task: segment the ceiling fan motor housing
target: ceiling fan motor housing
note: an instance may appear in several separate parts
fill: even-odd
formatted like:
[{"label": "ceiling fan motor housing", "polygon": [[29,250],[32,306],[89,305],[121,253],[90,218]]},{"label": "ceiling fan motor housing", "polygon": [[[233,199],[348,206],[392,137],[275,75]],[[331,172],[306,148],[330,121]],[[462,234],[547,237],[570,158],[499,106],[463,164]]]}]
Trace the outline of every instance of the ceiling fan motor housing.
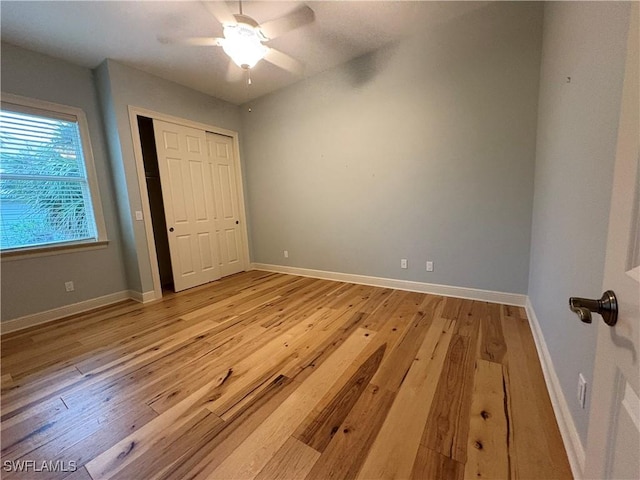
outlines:
[{"label": "ceiling fan motor housing", "polygon": [[224,24],[224,36],[223,49],[236,64],[244,69],[252,68],[256,63],[266,55],[268,48],[261,43],[267,40],[258,27],[257,22],[250,17],[240,14],[233,15],[238,23],[234,24]]}]

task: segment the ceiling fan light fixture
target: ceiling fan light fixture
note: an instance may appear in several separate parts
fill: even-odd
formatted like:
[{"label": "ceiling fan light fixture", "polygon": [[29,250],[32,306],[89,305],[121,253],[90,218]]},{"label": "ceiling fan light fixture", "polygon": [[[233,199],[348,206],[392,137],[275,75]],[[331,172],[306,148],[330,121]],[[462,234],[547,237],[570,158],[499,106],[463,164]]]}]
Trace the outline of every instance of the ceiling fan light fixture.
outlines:
[{"label": "ceiling fan light fixture", "polygon": [[249,69],[254,67],[256,63],[264,57],[268,50],[266,46],[262,44],[262,35],[257,29],[250,25],[243,23],[225,25],[223,30],[224,38],[222,45],[224,51],[237,65],[244,69]]}]

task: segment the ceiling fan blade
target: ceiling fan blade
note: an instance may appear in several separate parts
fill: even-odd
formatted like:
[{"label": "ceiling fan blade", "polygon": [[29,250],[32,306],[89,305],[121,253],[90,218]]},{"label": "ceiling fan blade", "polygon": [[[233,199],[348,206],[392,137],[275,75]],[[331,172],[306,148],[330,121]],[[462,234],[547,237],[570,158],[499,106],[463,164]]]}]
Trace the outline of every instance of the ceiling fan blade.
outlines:
[{"label": "ceiling fan blade", "polygon": [[283,17],[263,23],[259,27],[262,32],[268,39],[272,39],[305,25],[313,22],[315,18],[315,13],[311,8],[305,5],[288,14]]},{"label": "ceiling fan blade", "polygon": [[229,8],[225,1],[204,1],[202,2],[209,12],[213,16],[222,24],[233,24],[237,23],[235,18],[232,12]]},{"label": "ceiling fan blade", "polygon": [[158,37],[158,42],[165,44],[176,44],[194,46],[221,46],[223,39],[214,37],[182,37],[178,38],[170,37]]},{"label": "ceiling fan blade", "polygon": [[245,72],[242,68],[237,66],[233,61],[229,61],[227,70],[226,75],[226,81],[232,83],[238,82],[242,81],[245,77]]},{"label": "ceiling fan blade", "polygon": [[305,67],[303,63],[292,57],[278,50],[272,48],[268,48],[267,53],[263,59],[283,69],[300,76],[304,74]]}]

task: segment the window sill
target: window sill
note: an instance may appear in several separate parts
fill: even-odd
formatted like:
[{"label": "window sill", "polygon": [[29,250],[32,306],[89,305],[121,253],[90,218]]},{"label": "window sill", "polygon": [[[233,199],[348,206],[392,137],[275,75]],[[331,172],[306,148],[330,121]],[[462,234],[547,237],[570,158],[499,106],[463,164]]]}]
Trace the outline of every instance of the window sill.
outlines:
[{"label": "window sill", "polygon": [[56,255],[90,250],[103,249],[107,247],[109,242],[108,240],[101,240],[97,241],[77,242],[72,243],[33,247],[9,250],[0,252],[0,261],[9,261],[46,256]]}]

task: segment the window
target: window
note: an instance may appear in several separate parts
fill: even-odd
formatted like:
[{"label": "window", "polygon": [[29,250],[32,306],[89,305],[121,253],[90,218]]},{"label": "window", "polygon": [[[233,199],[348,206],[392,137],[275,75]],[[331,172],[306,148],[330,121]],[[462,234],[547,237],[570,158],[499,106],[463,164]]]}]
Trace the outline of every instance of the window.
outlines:
[{"label": "window", "polygon": [[0,112],[0,247],[3,252],[22,251],[45,247],[66,247],[80,244],[93,244],[106,240],[105,232],[85,114],[80,109],[3,94]]}]

